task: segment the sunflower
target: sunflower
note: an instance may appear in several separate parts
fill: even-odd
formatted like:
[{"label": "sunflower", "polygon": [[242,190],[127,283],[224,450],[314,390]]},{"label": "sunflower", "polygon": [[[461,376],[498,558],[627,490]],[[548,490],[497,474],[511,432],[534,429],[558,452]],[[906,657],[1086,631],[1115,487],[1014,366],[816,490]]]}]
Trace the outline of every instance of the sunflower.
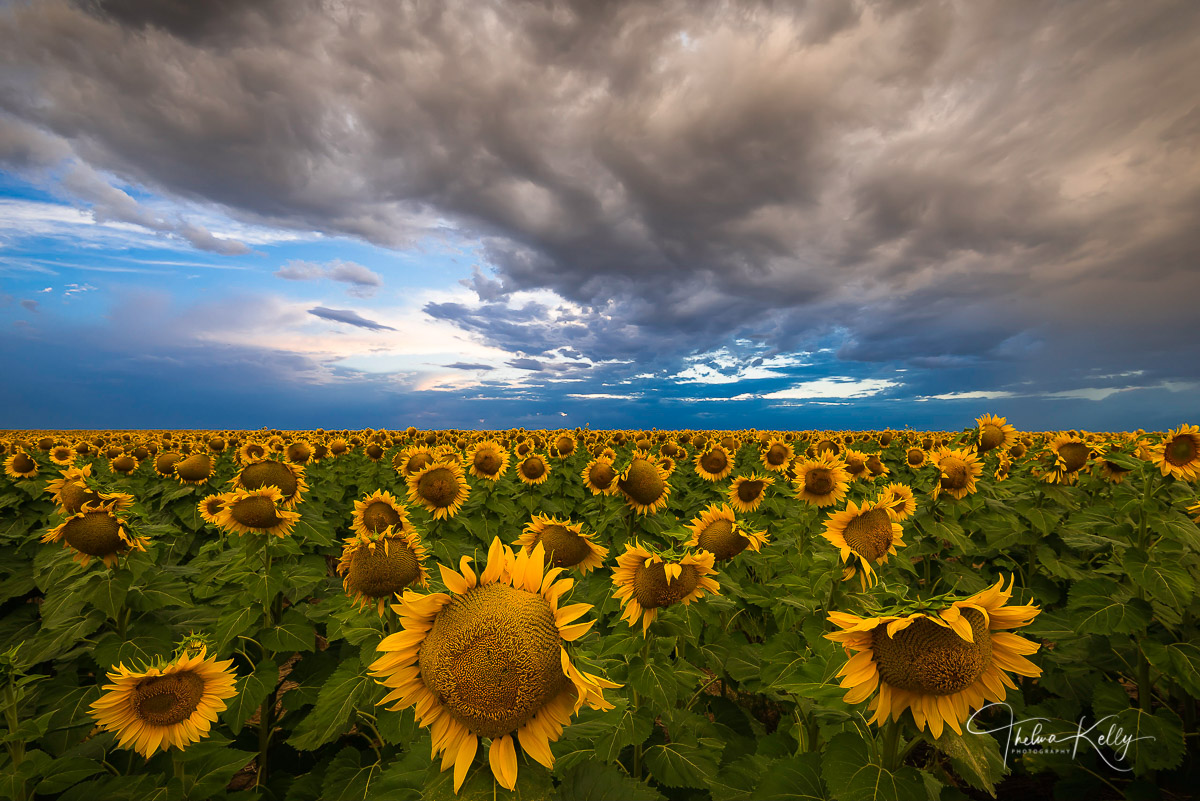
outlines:
[{"label": "sunflower", "polygon": [[542,514],[534,516],[514,545],[521,547],[530,552],[540,543],[545,550],[547,560],[553,567],[566,568],[576,567],[585,574],[600,566],[608,553],[608,549],[598,545],[592,540],[592,535],[583,533],[581,525]]},{"label": "sunflower", "polygon": [[99,558],[108,568],[117,565],[118,558],[130,549],[145,551],[146,537],[131,536],[125,528],[125,521],[116,514],[128,505],[127,496],[97,503],[85,503],[80,511],[73,514],[41,538],[42,543],[63,542],[63,547],[75,551],[73,559],[87,568],[92,558]]},{"label": "sunflower", "polygon": [[164,478],[170,478],[175,477],[174,466],[184,458],[183,454],[175,451],[166,451],[157,455],[153,460],[152,465],[156,474]]},{"label": "sunflower", "polygon": [[[1002,482],[1006,480],[1010,477],[1011,465],[1011,459],[1002,455],[997,465],[994,475],[996,482]],[[1120,477],[1115,479],[1115,483],[1120,483]]]},{"label": "sunflower", "polygon": [[711,482],[719,481],[728,476],[733,469],[733,460],[725,449],[719,445],[712,445],[706,450],[698,452],[695,461],[696,472],[705,480]]},{"label": "sunflower", "polygon": [[562,434],[555,439],[553,446],[557,451],[560,458],[565,458],[571,456],[575,451],[577,447],[577,440],[571,434]]},{"label": "sunflower", "polygon": [[85,503],[100,503],[103,499],[102,494],[92,489],[86,484],[86,479],[92,475],[92,464],[87,464],[81,468],[71,467],[61,472],[61,477],[48,482],[45,491],[53,494],[53,501],[67,514],[74,514],[80,511]]},{"label": "sunflower", "polygon": [[489,480],[494,482],[501,478],[507,471],[509,460],[509,455],[507,451],[500,443],[493,439],[487,439],[475,444],[467,453],[465,461],[470,464],[469,473],[478,478]]},{"label": "sunflower", "polygon": [[314,459],[315,454],[313,446],[307,440],[299,439],[292,442],[287,446],[284,452],[284,459],[288,462],[299,465],[305,465]]},{"label": "sunflower", "polygon": [[394,455],[392,461],[393,467],[401,474],[406,477],[413,475],[419,472],[435,460],[434,452],[429,448],[421,446],[407,448]]},{"label": "sunflower", "polygon": [[1163,476],[1171,475],[1178,479],[1189,481],[1193,481],[1200,477],[1200,427],[1184,424],[1178,428],[1167,432],[1158,448],[1152,451],[1152,461],[1159,469]]},{"label": "sunflower", "polygon": [[640,515],[654,514],[666,508],[671,489],[664,470],[642,451],[635,451],[628,466],[617,478],[617,486],[625,498],[628,505]]},{"label": "sunflower", "polygon": [[815,507],[821,508],[839,503],[847,492],[851,479],[845,465],[837,455],[827,452],[820,456],[797,463],[794,468],[795,476],[793,480],[796,497]]},{"label": "sunflower", "polygon": [[1116,484],[1122,483],[1125,477],[1132,469],[1123,467],[1111,461],[1106,458],[1109,453],[1115,449],[1114,447],[1102,448],[1097,457],[1097,462],[1100,467],[1102,475],[1110,482]]},{"label": "sunflower", "polygon": [[885,476],[890,474],[890,470],[877,454],[870,454],[866,461],[866,466],[872,478],[880,476]]},{"label": "sunflower", "polygon": [[712,504],[693,519],[688,527],[693,534],[685,546],[712,553],[717,561],[727,561],[748,548],[758,552],[767,541],[766,531],[756,532],[746,530],[737,522],[734,511],[729,505]]},{"label": "sunflower", "polygon": [[419,594],[408,590],[393,609],[399,613],[404,630],[386,637],[377,648],[383,655],[368,668],[372,676],[391,691],[380,701],[396,711],[414,706],[418,724],[431,730],[434,757],[442,753],[442,770],[454,766],[454,792],[459,790],[476,755],[480,737],[490,738],[489,763],[496,780],[507,789],[514,789],[517,776],[516,741],[527,755],[550,769],[555,761],[548,744],[557,740],[571,716],[586,704],[594,710],[613,709],[603,698],[603,689],[621,686],[575,668],[563,644],[583,636],[595,622],[571,623],[592,608],[587,603],[559,607],[559,598],[573,586],[573,579],[558,579],[561,568],[545,569],[545,554],[539,543],[531,553],[522,549],[517,555],[495,538],[490,546],[486,568],[478,577],[464,556],[457,571],[438,565],[448,593]]},{"label": "sunflower", "polygon": [[879,499],[888,506],[894,520],[901,521],[908,518],[915,512],[917,506],[912,488],[904,484],[892,482],[885,487]]},{"label": "sunflower", "polygon": [[121,454],[121,455],[109,461],[109,467],[112,472],[124,475],[129,475],[133,473],[139,465],[138,460],[130,454]]},{"label": "sunflower", "polygon": [[616,482],[617,474],[613,466],[615,460],[599,456],[590,461],[581,474],[585,487],[594,495],[610,495],[618,490]]},{"label": "sunflower", "polygon": [[785,471],[794,457],[794,452],[791,445],[779,439],[771,439],[768,444],[760,453],[760,459],[763,465],[768,471],[777,472]]},{"label": "sunflower", "polygon": [[911,468],[918,469],[925,467],[928,462],[928,454],[926,450],[920,447],[911,447],[906,450],[905,459],[906,464]]},{"label": "sunflower", "polygon": [[892,493],[886,494],[875,502],[864,501],[861,506],[849,500],[845,509],[832,513],[827,520],[822,536],[838,548],[842,562],[848,565],[842,580],[848,580],[859,574],[863,591],[877,582],[871,565],[885,564],[889,554],[896,554],[896,546],[904,546],[902,528],[895,516],[892,504],[897,501]]},{"label": "sunflower", "polygon": [[388,599],[414,583],[428,587],[428,573],[423,564],[427,554],[418,534],[411,526],[406,529],[389,526],[377,531],[360,531],[353,537],[346,539],[337,572],[344,577],[343,585],[347,594],[358,603],[360,610],[370,603],[374,603],[381,618]]},{"label": "sunflower", "polygon": [[216,494],[205,497],[197,503],[197,508],[198,512],[202,519],[208,523],[215,526],[219,526],[220,514],[224,509],[226,501],[224,494]]},{"label": "sunflower", "polygon": [[267,447],[263,444],[259,442],[251,440],[246,442],[238,449],[237,458],[240,463],[245,464],[260,460],[266,458],[268,451]]},{"label": "sunflower", "polygon": [[51,460],[56,464],[60,466],[64,466],[71,465],[74,461],[77,454],[74,448],[64,445],[59,445],[51,448],[48,454]]},{"label": "sunflower", "polygon": [[226,709],[225,700],[237,695],[232,659],[221,662],[207,658],[207,649],[202,646],[197,654],[182,653],[169,665],[141,670],[128,670],[123,664],[107,674],[110,684],[103,686],[104,694],[91,705],[91,713],[101,728],[116,733],[120,747],[128,747],[148,758],[173,746],[181,750],[206,736],[219,713]]},{"label": "sunflower", "polygon": [[6,474],[13,479],[26,479],[35,477],[38,472],[37,462],[30,456],[22,451],[16,451],[4,461],[4,469]]},{"label": "sunflower", "polygon": [[1058,434],[1047,446],[1047,455],[1053,462],[1042,478],[1049,483],[1073,484],[1081,470],[1087,465],[1091,455],[1091,450],[1084,440],[1077,435],[1066,432]]},{"label": "sunflower", "polygon": [[847,448],[842,457],[845,467],[846,472],[850,475],[852,480],[856,480],[861,478],[865,479],[869,475],[866,464],[868,457],[866,453],[853,449]]},{"label": "sunflower", "polygon": [[409,503],[422,505],[436,519],[453,518],[469,497],[469,487],[460,464],[452,460],[439,460],[430,464],[418,472],[407,477]]},{"label": "sunflower", "polygon": [[351,531],[362,538],[390,527],[395,526],[399,530],[412,530],[407,507],[388,491],[378,490],[363,499],[354,502]]},{"label": "sunflower", "polygon": [[282,505],[282,494],[279,488],[274,486],[267,486],[256,489],[241,488],[219,495],[223,503],[223,507],[218,514],[216,524],[223,530],[240,535],[249,533],[272,534],[281,538],[290,535],[295,524],[301,517],[300,513],[286,510]]},{"label": "sunflower", "polygon": [[517,468],[518,477],[522,482],[531,486],[544,483],[549,478],[550,464],[543,457],[535,453],[530,452],[519,464]]},{"label": "sunflower", "polygon": [[970,450],[941,447],[934,455],[933,461],[938,468],[940,474],[938,482],[934,485],[931,496],[936,499],[943,491],[956,499],[961,499],[977,490],[976,481],[981,475],[983,467],[977,456]]},{"label": "sunflower", "polygon": [[1006,591],[1002,576],[995,585],[960,601],[945,596],[898,610],[896,614],[865,618],[842,612],[831,612],[829,618],[840,629],[824,636],[843,645],[849,660],[840,671],[840,686],[849,690],[844,701],[857,705],[879,690],[869,707],[875,713],[870,722],[879,725],[891,719],[899,721],[905,710],[910,710],[918,729],[928,728],[934,738],[940,737],[945,725],[962,735],[961,724],[988,702],[1003,702],[1006,688],[1017,689],[1007,672],[1037,678],[1042,670],[1024,657],[1037,651],[1039,646],[1006,630],[1026,626],[1041,610],[1033,606],[1006,606],[1012,595],[1012,581]]},{"label": "sunflower", "polygon": [[338,437],[330,441],[328,446],[330,455],[336,458],[345,454],[351,450],[350,444],[343,438]]},{"label": "sunflower", "polygon": [[303,494],[309,489],[305,477],[305,471],[302,466],[274,460],[260,459],[246,464],[230,482],[235,489],[254,490],[270,486],[280,489],[280,504],[283,508],[292,509],[301,501]]},{"label": "sunflower", "polygon": [[767,487],[773,485],[774,478],[767,476],[760,476],[755,472],[748,476],[740,476],[734,479],[728,492],[731,506],[738,512],[745,513],[755,511],[761,504],[765,496]]},{"label": "sunflower", "polygon": [[174,463],[174,476],[182,483],[196,485],[205,483],[215,473],[215,461],[209,454],[197,453]]},{"label": "sunflower", "polygon": [[989,413],[977,418],[978,432],[977,449],[980,454],[996,449],[1004,451],[1012,447],[1016,442],[1017,434],[1015,428],[1007,423],[1006,418],[993,416]]},{"label": "sunflower", "polygon": [[622,618],[632,627],[642,618],[644,635],[657,616],[658,610],[679,603],[688,604],[702,597],[706,593],[719,594],[719,585],[714,578],[715,555],[707,551],[686,554],[678,560],[667,560],[636,543],[626,544],[626,552],[617,558],[618,565],[613,574],[613,582],[616,588],[613,597],[621,601],[624,608]]}]

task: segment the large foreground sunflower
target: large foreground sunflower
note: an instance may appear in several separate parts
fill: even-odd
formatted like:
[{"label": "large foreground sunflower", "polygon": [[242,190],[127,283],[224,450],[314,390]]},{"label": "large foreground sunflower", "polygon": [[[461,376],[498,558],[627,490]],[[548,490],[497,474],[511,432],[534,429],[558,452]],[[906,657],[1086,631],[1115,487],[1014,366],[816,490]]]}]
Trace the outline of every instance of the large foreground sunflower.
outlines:
[{"label": "large foreground sunflower", "polygon": [[443,459],[431,463],[417,472],[407,477],[408,497],[410,503],[421,505],[437,520],[454,517],[468,498],[470,489],[460,464],[455,461]]},{"label": "large foreground sunflower", "polygon": [[896,554],[896,546],[904,546],[902,527],[896,519],[898,512],[895,507],[898,502],[891,494],[886,493],[876,502],[865,501],[860,506],[849,500],[845,509],[832,513],[827,520],[822,536],[839,549],[841,561],[848,565],[842,580],[848,580],[859,574],[863,590],[875,584],[876,580],[872,567],[886,563],[889,554]]},{"label": "large foreground sunflower", "polygon": [[4,462],[4,472],[12,479],[26,479],[35,477],[38,472],[38,464],[33,458],[24,452],[18,451],[9,456]]},{"label": "large foreground sunflower", "polygon": [[182,654],[170,664],[139,670],[128,669],[123,664],[107,674],[110,684],[104,686],[104,694],[91,705],[91,713],[101,728],[117,734],[119,746],[133,749],[147,758],[171,747],[182,749],[206,736],[219,713],[226,709],[225,700],[237,694],[232,660],[220,662],[208,658],[202,647],[196,655]]},{"label": "large foreground sunflower", "polygon": [[540,543],[544,548],[548,562],[555,567],[566,568],[577,567],[584,575],[602,564],[608,553],[608,549],[596,544],[590,534],[583,534],[581,525],[542,514],[534,515],[515,544],[531,552]]},{"label": "large foreground sunflower", "polygon": [[258,459],[247,464],[241,469],[231,482],[235,489],[255,490],[267,487],[277,487],[280,491],[279,503],[282,508],[293,509],[301,500],[303,495],[308,489],[304,468],[297,464],[267,459]]},{"label": "large foreground sunflower", "polygon": [[666,508],[671,489],[667,481],[667,472],[646,454],[640,451],[635,451],[628,466],[617,478],[617,486],[626,499],[627,505],[637,513],[643,515],[654,514]]},{"label": "large foreground sunflower", "polygon": [[423,564],[427,553],[416,531],[410,526],[404,529],[389,527],[376,531],[360,531],[353,537],[346,539],[337,571],[342,577],[345,591],[362,609],[368,604],[376,604],[378,615],[382,617],[386,602],[407,587],[415,583],[424,587],[428,585],[428,574]]},{"label": "large foreground sunflower", "polygon": [[386,637],[377,648],[384,654],[370,666],[371,675],[391,690],[381,701],[397,711],[413,706],[420,726],[431,728],[433,758],[442,753],[442,770],[454,766],[454,792],[458,792],[476,755],[480,737],[490,738],[489,763],[496,780],[511,791],[515,786],[518,768],[514,738],[527,755],[550,769],[555,761],[548,744],[558,739],[564,726],[585,703],[593,709],[612,709],[601,691],[620,686],[576,669],[563,645],[584,635],[595,622],[572,623],[592,607],[578,603],[559,608],[559,598],[573,586],[573,579],[558,579],[561,568],[546,569],[542,546],[515,554],[495,538],[490,547],[486,568],[478,577],[464,556],[458,572],[438,565],[449,593],[419,594],[408,590],[395,607],[404,630]]},{"label": "large foreground sunflower", "polygon": [[705,551],[685,554],[682,558],[675,560],[653,553],[636,542],[626,545],[626,552],[617,558],[618,566],[613,574],[613,582],[616,587],[613,597],[621,601],[624,608],[622,618],[632,627],[642,618],[644,635],[657,616],[658,610],[679,603],[686,605],[702,597],[706,593],[719,594],[719,584],[713,579],[715,558],[711,552]]},{"label": "large foreground sunflower", "polygon": [[986,703],[1004,701],[1006,687],[1017,688],[1005,671],[1035,678],[1042,670],[1024,657],[1037,651],[1039,646],[1005,630],[1026,626],[1041,610],[1033,606],[1006,606],[1012,595],[1012,581],[1005,590],[1002,576],[995,585],[960,601],[943,596],[881,616],[864,618],[841,612],[831,612],[829,618],[840,630],[824,636],[842,644],[850,658],[840,671],[841,687],[849,689],[844,701],[857,705],[879,690],[869,707],[875,713],[870,722],[877,724],[898,719],[909,709],[919,730],[928,727],[934,738],[940,737],[945,725],[962,734],[961,724]]},{"label": "large foreground sunflower", "polygon": [[1193,481],[1200,477],[1200,427],[1184,424],[1178,428],[1167,432],[1159,446],[1151,450],[1153,464],[1158,467],[1163,476],[1171,475],[1178,479]]},{"label": "large foreground sunflower", "polygon": [[766,531],[755,532],[744,529],[738,522],[732,508],[728,505],[712,504],[693,519],[688,527],[692,535],[686,546],[714,554],[715,561],[727,561],[748,548],[758,553],[767,540]]},{"label": "large foreground sunflower", "polygon": [[223,505],[216,513],[217,525],[225,531],[238,534],[271,534],[282,538],[289,535],[301,516],[299,512],[290,511],[283,508],[281,491],[274,485],[257,489],[239,489],[219,495]]},{"label": "large foreground sunflower", "polygon": [[1049,469],[1042,475],[1045,482],[1052,483],[1073,484],[1081,471],[1087,464],[1091,456],[1091,449],[1081,437],[1065,432],[1057,435],[1047,446],[1046,456],[1051,462]]}]

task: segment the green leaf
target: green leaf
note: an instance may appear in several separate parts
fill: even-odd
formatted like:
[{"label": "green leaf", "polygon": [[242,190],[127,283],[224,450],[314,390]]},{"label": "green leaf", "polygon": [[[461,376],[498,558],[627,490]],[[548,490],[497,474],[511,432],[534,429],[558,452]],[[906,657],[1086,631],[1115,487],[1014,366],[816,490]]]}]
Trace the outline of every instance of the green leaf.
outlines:
[{"label": "green leaf", "polygon": [[558,789],[558,797],[564,801],[659,801],[665,797],[651,787],[626,775],[615,766],[596,762],[586,762],[575,765],[566,772]]},{"label": "green leaf", "polygon": [[985,791],[995,798],[995,785],[1008,771],[996,740],[991,735],[969,732],[959,735],[947,726],[936,740],[927,731],[922,733],[921,737],[942,753],[949,757],[955,772],[974,788]]},{"label": "green leaf", "polygon": [[764,777],[755,790],[751,797],[778,801],[823,801],[827,796],[820,776],[821,755],[817,753],[804,753],[774,761],[764,773]]},{"label": "green leaf", "polygon": [[1185,609],[1193,596],[1195,587],[1193,577],[1177,563],[1164,563],[1155,556],[1151,557],[1134,550],[1127,550],[1124,555],[1123,564],[1130,578],[1149,594],[1150,598],[1179,611]]},{"label": "green leaf", "polygon": [[131,575],[126,571],[117,571],[106,575],[100,580],[89,598],[91,603],[115,620],[122,609],[132,580]]},{"label": "green leaf", "polygon": [[257,711],[270,693],[277,686],[279,679],[279,668],[273,660],[267,659],[259,663],[253,672],[239,681],[237,695],[228,701],[228,708],[223,717],[233,734],[238,734],[247,720]]},{"label": "green leaf", "polygon": [[1147,658],[1154,667],[1176,682],[1193,698],[1200,698],[1200,647],[1190,642],[1178,642],[1166,645],[1151,639],[1142,640],[1141,646]]},{"label": "green leaf", "polygon": [[262,610],[257,608],[236,606],[221,615],[213,629],[213,635],[216,641],[218,650],[223,650],[225,646],[235,642],[238,636],[244,634],[253,628],[255,624],[262,619]]},{"label": "green leaf", "polygon": [[315,647],[315,630],[312,624],[297,611],[289,609],[281,623],[274,627],[262,630],[259,635],[259,642],[267,649],[277,653],[281,652],[312,651]]},{"label": "green leaf", "polygon": [[823,755],[822,774],[833,796],[840,801],[892,801],[896,799],[921,799],[927,797],[924,783],[919,772],[912,767],[902,767],[893,772],[886,769],[872,758],[866,740],[857,732],[843,732],[830,740]]},{"label": "green leaf", "polygon": [[1074,621],[1079,632],[1086,634],[1129,634],[1144,630],[1151,620],[1152,614],[1149,604],[1137,598],[1128,597],[1116,582],[1108,579],[1087,579],[1071,585],[1068,608],[1075,613]]},{"label": "green leaf", "polygon": [[430,764],[426,749],[413,749],[404,754],[400,759],[392,758],[385,767],[370,783],[367,792],[366,801],[415,801],[420,798],[420,791],[424,783]]},{"label": "green leaf", "polygon": [[665,708],[674,706],[679,694],[678,675],[675,668],[649,661],[629,667],[628,685],[652,702],[654,706]]},{"label": "green leaf", "polygon": [[333,740],[349,728],[354,711],[358,707],[369,708],[380,687],[363,669],[357,656],[343,662],[321,688],[314,708],[296,727],[294,734],[287,742],[299,750],[313,750]]},{"label": "green leaf", "polygon": [[481,743],[477,757],[478,763],[471,769],[457,795],[453,791],[453,770],[439,771],[440,762],[430,766],[421,796],[422,801],[525,801],[551,801],[555,798],[554,787],[549,772],[539,764],[530,760],[519,763],[516,786],[512,792],[507,791],[494,780],[492,772],[487,765],[486,750]]},{"label": "green leaf", "polygon": [[345,746],[334,758],[325,771],[325,778],[322,787],[321,801],[362,801],[367,795],[371,782],[381,767],[378,762],[363,764],[363,753],[353,746]]},{"label": "green leaf", "polygon": [[46,795],[59,793],[77,783],[97,774],[104,772],[104,767],[97,761],[82,757],[64,757],[54,761],[48,768],[48,776],[39,783],[36,788],[36,793]]},{"label": "green leaf", "polygon": [[696,745],[683,742],[674,742],[654,745],[644,750],[644,761],[656,781],[668,787],[689,787],[703,789],[713,780],[718,770],[720,755],[725,743],[713,738],[701,738]]}]

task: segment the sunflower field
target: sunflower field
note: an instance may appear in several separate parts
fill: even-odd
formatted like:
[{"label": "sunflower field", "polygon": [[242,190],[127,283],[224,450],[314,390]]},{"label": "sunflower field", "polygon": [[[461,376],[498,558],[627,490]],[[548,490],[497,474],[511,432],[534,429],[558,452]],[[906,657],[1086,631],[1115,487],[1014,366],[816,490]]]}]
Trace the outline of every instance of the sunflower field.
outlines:
[{"label": "sunflower field", "polygon": [[0,431],[0,799],[277,799],[281,801],[431,799],[751,801],[757,799],[1191,798],[1200,779],[1196,706],[1200,693],[1200,428],[1186,424],[1164,433],[1018,432],[1004,418],[986,415],[962,431],[322,431]]}]

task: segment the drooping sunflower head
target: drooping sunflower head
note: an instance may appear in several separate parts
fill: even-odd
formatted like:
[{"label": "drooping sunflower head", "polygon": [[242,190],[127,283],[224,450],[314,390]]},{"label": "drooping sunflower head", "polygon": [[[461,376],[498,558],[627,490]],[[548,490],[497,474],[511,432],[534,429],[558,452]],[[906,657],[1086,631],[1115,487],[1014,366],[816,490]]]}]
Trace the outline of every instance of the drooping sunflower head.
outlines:
[{"label": "drooping sunflower head", "polygon": [[815,507],[821,508],[838,503],[845,495],[851,482],[851,478],[840,458],[829,452],[815,458],[797,462],[794,468],[795,476],[793,481],[796,497]]},{"label": "drooping sunflower head", "polygon": [[594,495],[610,495],[619,490],[616,483],[617,473],[613,465],[614,461],[603,456],[599,456],[591,460],[581,473],[584,485]]},{"label": "drooping sunflower head", "polygon": [[59,445],[51,448],[48,453],[51,460],[56,464],[62,466],[71,465],[74,461],[76,457],[76,452],[74,448],[66,445]]},{"label": "drooping sunflower head", "polygon": [[119,746],[132,749],[147,758],[173,747],[183,749],[206,736],[218,714],[226,708],[225,700],[237,694],[232,659],[221,662],[208,658],[204,647],[197,652],[183,652],[169,665],[130,670],[121,664],[107,674],[110,683],[103,688],[104,694],[91,705],[91,713],[101,728],[117,734]]},{"label": "drooping sunflower head", "polygon": [[671,489],[665,471],[647,454],[641,451],[635,451],[628,466],[617,478],[617,486],[625,498],[627,503],[636,513],[644,515],[654,514],[666,508]]},{"label": "drooping sunflower head", "polygon": [[868,454],[848,447],[842,455],[842,459],[845,465],[846,472],[850,475],[852,479],[866,478],[868,474],[867,467]]},{"label": "drooping sunflower head", "polygon": [[712,504],[693,519],[688,527],[693,534],[685,546],[713,554],[715,561],[727,561],[748,548],[757,552],[767,540],[765,531],[755,532],[747,530],[741,526],[737,520],[733,509],[728,505]]},{"label": "drooping sunflower head", "polygon": [[184,455],[176,451],[165,451],[156,455],[152,462],[155,473],[159,476],[165,478],[170,478],[175,477],[175,465],[179,462],[184,459]]},{"label": "drooping sunflower head", "polygon": [[766,469],[773,472],[781,472],[787,469],[794,456],[794,451],[790,444],[779,439],[771,439],[766,446],[761,450],[760,459]]},{"label": "drooping sunflower head", "polygon": [[369,604],[376,605],[378,614],[382,616],[387,602],[407,587],[417,583],[423,587],[428,586],[428,574],[424,566],[427,553],[415,529],[404,529],[390,527],[367,533],[360,532],[344,541],[344,546],[337,570],[343,578],[344,589],[351,598],[357,601],[360,609]]},{"label": "drooping sunflower head", "polygon": [[824,636],[843,645],[849,660],[839,673],[846,703],[857,704],[876,694],[869,707],[875,713],[870,722],[878,725],[890,720],[898,720],[909,709],[919,730],[927,726],[934,738],[940,737],[946,725],[961,735],[961,725],[972,713],[989,702],[1003,702],[1006,687],[1016,688],[1007,671],[1036,678],[1042,670],[1024,657],[1037,651],[1039,646],[1007,631],[1027,625],[1041,610],[1032,606],[1007,606],[1013,590],[1000,578],[995,585],[960,601],[947,594],[893,610],[891,614],[867,618],[840,612],[830,612],[830,619],[838,630]]},{"label": "drooping sunflower head", "polygon": [[1017,436],[1015,428],[1007,423],[1006,418],[993,416],[989,413],[977,419],[977,449],[980,454],[997,449],[1003,451],[1013,446]]},{"label": "drooping sunflower head", "polygon": [[412,528],[409,522],[407,507],[388,491],[378,490],[363,499],[354,502],[353,516],[350,529],[361,538],[394,526],[397,530],[408,530]]},{"label": "drooping sunflower head", "polygon": [[88,486],[86,480],[92,475],[92,464],[87,464],[81,468],[71,467],[61,472],[61,477],[48,482],[45,491],[53,494],[53,501],[67,514],[74,514],[80,511],[85,503],[98,504],[102,499],[102,494]]},{"label": "drooping sunflower head", "polygon": [[622,618],[633,628],[641,618],[644,635],[657,616],[658,610],[679,603],[686,605],[700,598],[706,593],[719,594],[719,586],[714,577],[715,554],[707,551],[688,553],[677,559],[654,553],[637,542],[626,545],[626,552],[617,558],[618,565],[613,574],[613,582],[616,588],[613,597],[621,601],[624,608]]},{"label": "drooping sunflower head", "polygon": [[510,790],[517,779],[516,741],[527,755],[549,768],[555,763],[549,745],[584,703],[594,709],[613,709],[603,698],[603,689],[620,686],[575,668],[564,645],[584,635],[595,622],[572,623],[592,607],[586,603],[559,607],[559,598],[573,586],[573,579],[559,579],[560,568],[545,569],[545,554],[540,544],[530,552],[523,549],[516,554],[495,538],[489,551],[486,569],[478,577],[464,556],[457,571],[438,565],[448,592],[423,595],[407,590],[395,608],[405,629],[384,639],[377,648],[384,654],[369,667],[372,676],[391,691],[380,701],[394,711],[414,706],[418,724],[431,729],[434,756],[443,753],[442,770],[454,766],[454,792],[459,791],[478,749],[478,737],[491,738],[489,760],[495,780]]},{"label": "drooping sunflower head", "polygon": [[487,439],[475,444],[467,453],[466,462],[470,464],[469,473],[478,478],[493,481],[499,480],[507,471],[509,460],[509,455],[507,451],[500,443],[493,439]]},{"label": "drooping sunflower head", "polygon": [[530,485],[542,484],[548,479],[550,472],[550,464],[545,458],[538,454],[530,451],[522,459],[517,467],[517,475],[521,482]]},{"label": "drooping sunflower head", "polygon": [[714,482],[719,481],[728,476],[733,469],[733,460],[728,451],[718,444],[698,452],[695,461],[695,468],[698,475],[706,481]]},{"label": "drooping sunflower head", "polygon": [[183,484],[198,485],[207,481],[215,472],[215,460],[208,454],[199,452],[175,462],[173,468],[175,477]]},{"label": "drooping sunflower head", "polygon": [[539,514],[533,517],[515,544],[531,552],[540,542],[550,566],[562,568],[577,567],[584,575],[602,564],[608,553],[608,549],[598,545],[593,540],[592,535],[583,533],[581,524],[545,515]]},{"label": "drooping sunflower head", "polygon": [[940,473],[938,482],[934,485],[931,495],[936,499],[943,492],[956,499],[961,499],[977,491],[976,481],[982,474],[983,465],[975,454],[970,450],[941,447],[934,455],[933,460]]},{"label": "drooping sunflower head", "polygon": [[16,451],[6,458],[4,462],[5,474],[14,479],[27,479],[35,477],[38,472],[38,465],[34,458],[23,451]]},{"label": "drooping sunflower head", "polygon": [[292,442],[288,444],[284,452],[284,457],[287,462],[298,465],[305,465],[314,459],[314,450],[311,444],[305,440],[301,439]]},{"label": "drooping sunflower head", "polygon": [[418,472],[407,477],[408,497],[410,503],[422,506],[437,519],[443,519],[455,516],[469,497],[469,487],[459,462],[452,460],[440,460],[431,463]]},{"label": "drooping sunflower head", "polygon": [[302,500],[303,495],[308,489],[304,468],[300,465],[269,459],[260,459],[246,464],[232,480],[232,486],[236,489],[256,490],[267,487],[276,487],[280,492],[280,504],[283,508],[292,509]]},{"label": "drooping sunflower head", "polygon": [[138,460],[130,454],[122,453],[122,454],[110,460],[109,463],[110,470],[114,473],[122,475],[128,475],[134,472],[138,466]]},{"label": "drooping sunflower head", "polygon": [[850,500],[844,510],[832,513],[827,520],[822,536],[839,549],[841,561],[848,566],[842,580],[849,580],[858,574],[864,591],[876,582],[873,567],[887,562],[888,554],[896,554],[896,547],[904,546],[902,526],[895,519],[888,503],[881,499],[875,502],[864,502],[860,507]]},{"label": "drooping sunflower head", "polygon": [[47,532],[40,540],[44,543],[62,542],[64,547],[74,552],[73,559],[86,567],[92,558],[100,559],[109,568],[116,566],[118,559],[132,549],[144,551],[148,538],[132,536],[119,512],[132,501],[131,496],[123,495],[118,498],[85,504],[80,511],[67,517],[61,524]]},{"label": "drooping sunflower head", "polygon": [[745,513],[755,511],[761,504],[766,494],[766,489],[774,484],[774,478],[769,476],[761,476],[756,473],[746,476],[740,476],[734,479],[728,493],[730,504],[737,512]]},{"label": "drooping sunflower head", "polygon": [[1170,475],[1183,481],[1194,481],[1200,477],[1200,426],[1185,424],[1166,433],[1159,446],[1151,451],[1153,464],[1158,467],[1163,476]]},{"label": "drooping sunflower head", "polygon": [[256,489],[236,489],[218,496],[224,505],[217,516],[216,525],[227,532],[239,534],[271,534],[281,538],[290,535],[301,514],[284,508],[281,490],[274,486],[266,486]]},{"label": "drooping sunflower head", "polygon": [[226,499],[223,494],[214,494],[204,498],[198,502],[197,507],[198,512],[203,520],[212,525],[219,526],[219,522],[221,513],[224,509]]},{"label": "drooping sunflower head", "polygon": [[880,501],[886,504],[893,518],[897,521],[905,520],[916,511],[916,503],[912,488],[904,484],[894,482],[888,484],[883,490],[880,496]]},{"label": "drooping sunflower head", "polygon": [[268,454],[268,450],[265,444],[253,440],[245,442],[238,450],[237,457],[240,463],[245,464],[266,458]]}]

